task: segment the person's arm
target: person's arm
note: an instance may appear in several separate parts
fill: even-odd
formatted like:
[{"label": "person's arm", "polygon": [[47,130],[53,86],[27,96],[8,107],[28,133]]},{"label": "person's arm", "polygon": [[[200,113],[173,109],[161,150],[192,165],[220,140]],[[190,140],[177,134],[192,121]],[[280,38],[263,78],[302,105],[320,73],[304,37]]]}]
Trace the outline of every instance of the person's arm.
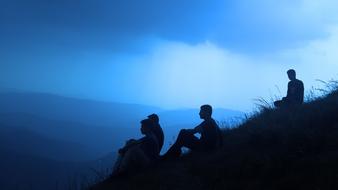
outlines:
[{"label": "person's arm", "polygon": [[295,89],[295,101],[300,104],[302,104],[304,100],[304,85],[302,81],[298,80],[295,86],[296,86]]},{"label": "person's arm", "polygon": [[291,82],[289,82],[288,85],[287,94],[285,98],[285,99],[289,99],[291,96],[292,92],[291,87],[292,89],[291,84]]},{"label": "person's arm", "polygon": [[185,131],[187,131],[193,134],[200,133],[202,132],[202,124],[201,124],[197,126],[193,129],[188,129]]},{"label": "person's arm", "polygon": [[143,142],[145,137],[142,138],[137,140],[133,139],[131,139],[127,141],[125,146],[117,151],[121,154],[123,154],[130,148]]},{"label": "person's arm", "polygon": [[303,82],[300,82],[301,88],[300,92],[301,91],[300,95],[301,93],[300,98],[301,103],[305,102],[304,101],[304,86]]}]

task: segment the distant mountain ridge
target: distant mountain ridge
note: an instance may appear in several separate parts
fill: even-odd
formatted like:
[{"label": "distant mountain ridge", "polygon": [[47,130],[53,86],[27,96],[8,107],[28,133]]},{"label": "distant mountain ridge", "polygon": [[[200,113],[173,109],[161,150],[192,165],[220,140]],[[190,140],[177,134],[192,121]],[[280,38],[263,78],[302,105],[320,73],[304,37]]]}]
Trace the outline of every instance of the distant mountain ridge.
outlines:
[{"label": "distant mountain ridge", "polygon": [[53,160],[72,160],[76,161],[90,158],[94,159],[93,155],[90,155],[91,151],[84,146],[79,144],[67,141],[60,141],[54,140],[38,134],[32,131],[22,128],[16,126],[0,127],[0,146],[2,150],[8,150],[12,152],[16,152],[18,154],[30,155]]},{"label": "distant mountain ridge", "polygon": [[[166,110],[158,107],[136,104],[131,104],[111,102],[107,102],[85,99],[74,98],[44,93],[20,92],[16,91],[12,92],[0,91],[0,113],[25,113],[43,117],[55,120],[66,121],[70,121],[98,126],[111,126],[115,121],[121,122],[121,120],[125,121],[129,119],[139,121],[151,113],[157,113],[164,118],[163,122],[170,125],[178,123],[174,121],[190,123],[199,121],[198,111],[199,113],[199,108],[191,109],[182,109]],[[243,112],[235,110],[220,108],[215,108],[213,116],[217,119],[221,119],[233,117],[243,116]]]},{"label": "distant mountain ridge", "polygon": [[[175,135],[179,129],[174,126],[186,126],[186,128],[191,128],[201,122],[198,112],[200,108],[192,109],[166,110],[155,107],[132,104],[114,103],[64,97],[56,95],[39,93],[16,92],[0,92],[0,124],[7,126],[23,127],[46,137],[57,140],[79,143],[91,147],[92,149],[100,143],[98,150],[102,147],[107,147],[101,150],[107,150],[111,147],[117,149],[116,145],[121,146],[127,138],[136,138],[140,135],[139,131],[140,121],[152,113],[157,113],[160,117],[160,122],[166,133],[166,136],[170,137]],[[243,116],[243,112],[225,109],[214,109],[214,118],[222,121],[230,118]]]},{"label": "distant mountain ridge", "polygon": [[[2,144],[2,146],[8,146],[9,148],[13,147],[11,143],[25,143],[30,144],[23,139],[30,139],[35,140],[39,139],[50,142],[52,141],[67,145],[63,142],[76,145],[82,149],[88,150],[87,156],[78,156],[79,160],[90,160],[103,155],[111,151],[116,147],[123,143],[124,137],[116,136],[114,139],[114,133],[124,133],[123,128],[118,129],[114,129],[106,127],[89,126],[81,124],[68,122],[60,122],[39,117],[27,114],[0,114],[0,129],[1,133],[0,136],[4,136],[10,140],[12,140]],[[67,160],[67,154],[63,154],[64,159]],[[16,133],[16,132],[21,135],[20,139]],[[125,130],[130,132],[134,132],[134,130]],[[48,144],[46,141],[41,144]],[[35,136],[38,138],[33,138],[30,136]],[[69,148],[66,145],[65,148]]]},{"label": "distant mountain ridge", "polygon": [[74,98],[60,96],[51,94],[22,92],[2,92],[0,95],[0,113],[29,113],[33,115],[36,115],[51,119],[63,121],[71,121],[98,126],[102,125],[106,126],[110,126],[116,122],[121,123],[122,119],[124,122],[133,123],[128,120],[139,120],[149,113],[158,112],[162,111],[162,109],[156,107],[133,104],[116,103]]}]

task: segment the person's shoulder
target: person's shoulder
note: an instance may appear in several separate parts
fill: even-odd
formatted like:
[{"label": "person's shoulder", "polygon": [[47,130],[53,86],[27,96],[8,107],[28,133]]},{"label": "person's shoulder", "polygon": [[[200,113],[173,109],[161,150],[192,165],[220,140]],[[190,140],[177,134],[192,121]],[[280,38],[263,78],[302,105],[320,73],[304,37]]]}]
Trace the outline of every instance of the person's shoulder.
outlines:
[{"label": "person's shoulder", "polygon": [[216,121],[216,119],[215,121],[212,117],[212,121],[213,125],[214,125],[218,127],[218,125]]},{"label": "person's shoulder", "polygon": [[303,81],[302,81],[298,79],[296,79],[296,83],[300,84],[298,85],[303,85]]},{"label": "person's shoulder", "polygon": [[205,125],[209,123],[209,120],[206,119],[204,120],[199,124],[201,125]]},{"label": "person's shoulder", "polygon": [[206,126],[207,125],[208,125],[207,121],[205,120],[203,120],[200,124],[195,127],[196,128],[202,128]]},{"label": "person's shoulder", "polygon": [[154,125],[154,130],[153,131],[155,134],[160,133],[164,132],[163,131],[162,127],[158,124]]},{"label": "person's shoulder", "polygon": [[217,125],[216,121],[212,118],[205,120],[201,123],[203,124],[204,122],[204,125]]},{"label": "person's shoulder", "polygon": [[156,137],[153,136],[155,135],[148,135],[142,138],[143,139],[142,142],[144,144],[152,144],[156,141]]},{"label": "person's shoulder", "polygon": [[147,135],[143,137],[137,140],[137,141],[142,143],[143,142],[147,141],[149,139],[149,135],[148,137]]},{"label": "person's shoulder", "polygon": [[156,128],[162,130],[162,128],[160,124],[156,124],[155,127]]},{"label": "person's shoulder", "polygon": [[211,117],[208,121],[208,122],[213,123],[217,122],[212,118]]}]

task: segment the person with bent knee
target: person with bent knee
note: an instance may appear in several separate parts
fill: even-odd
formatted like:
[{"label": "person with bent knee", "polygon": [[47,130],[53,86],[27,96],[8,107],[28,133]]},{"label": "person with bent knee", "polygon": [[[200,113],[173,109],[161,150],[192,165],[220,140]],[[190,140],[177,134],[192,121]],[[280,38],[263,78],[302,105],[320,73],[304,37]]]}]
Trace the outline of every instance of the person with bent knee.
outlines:
[{"label": "person with bent knee", "polygon": [[[201,124],[197,126],[193,129],[182,129],[179,134],[175,142],[163,157],[164,159],[171,158],[179,157],[181,153],[181,148],[184,147],[188,148],[193,151],[209,151],[214,150],[220,147],[221,141],[221,132],[219,127],[216,122],[212,117],[212,107],[209,105],[202,105],[199,114],[200,118],[204,120]],[[195,136],[196,132],[201,134],[200,139]]]},{"label": "person with bent knee", "polygon": [[274,103],[275,107],[280,108],[287,108],[292,107],[303,104],[304,98],[304,86],[302,81],[297,79],[296,76],[296,71],[292,69],[291,69],[287,71],[288,79],[289,77],[290,81],[288,84],[287,96],[282,98],[282,100],[275,101]]},{"label": "person with bent knee", "polygon": [[159,158],[158,152],[159,152],[158,140],[153,132],[153,121],[149,119],[141,120],[141,126],[140,131],[145,136],[137,140],[131,139],[127,141],[125,146],[118,151],[119,155],[117,159],[113,168],[112,176],[116,176],[138,169],[146,168]]}]

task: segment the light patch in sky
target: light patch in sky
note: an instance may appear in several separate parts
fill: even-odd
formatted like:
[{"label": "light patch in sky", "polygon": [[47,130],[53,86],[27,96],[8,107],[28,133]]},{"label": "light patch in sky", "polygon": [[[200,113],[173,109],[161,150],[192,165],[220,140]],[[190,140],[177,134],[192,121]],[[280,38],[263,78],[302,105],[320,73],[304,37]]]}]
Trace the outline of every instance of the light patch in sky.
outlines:
[{"label": "light patch in sky", "polygon": [[166,42],[161,46],[154,50],[150,56],[137,61],[141,65],[148,65],[147,74],[143,73],[147,78],[144,84],[150,92],[143,101],[166,107],[196,107],[207,102],[218,107],[224,107],[245,110],[251,110],[255,99],[256,98],[262,97],[268,100],[276,96],[280,97],[286,95],[286,88],[288,80],[286,73],[288,69],[292,68],[296,69],[299,79],[303,80],[307,90],[320,85],[317,80],[329,80],[337,77],[338,71],[338,57],[336,53],[338,50],[338,31],[337,27],[333,27],[327,32],[330,34],[328,38],[309,42],[305,47],[294,49],[284,50],[268,56],[254,57],[233,53],[217,46],[209,42],[202,43],[194,46],[176,42]]},{"label": "light patch in sky", "polygon": [[[310,90],[312,85],[316,87],[320,85],[315,79],[327,80],[338,78],[338,26],[332,26],[327,31],[328,35],[326,38],[309,41],[304,47],[284,50],[266,55],[254,56],[236,53],[216,45],[208,41],[195,45],[179,42],[166,41],[158,42],[150,52],[146,54],[129,55],[99,54],[95,55],[91,53],[78,55],[84,59],[73,58],[81,67],[74,66],[65,68],[60,72],[58,67],[52,68],[47,65],[34,68],[34,72],[27,72],[30,66],[21,67],[12,72],[2,73],[6,80],[1,83],[16,84],[26,90],[44,91],[64,95],[112,101],[154,105],[166,108],[198,107],[202,104],[208,103],[214,106],[249,111],[253,109],[254,99],[262,97],[268,100],[276,95],[280,97],[285,95],[288,80],[286,72],[290,67],[296,69],[299,79],[304,81],[306,90]],[[99,66],[92,65],[91,62],[100,62]]]}]

